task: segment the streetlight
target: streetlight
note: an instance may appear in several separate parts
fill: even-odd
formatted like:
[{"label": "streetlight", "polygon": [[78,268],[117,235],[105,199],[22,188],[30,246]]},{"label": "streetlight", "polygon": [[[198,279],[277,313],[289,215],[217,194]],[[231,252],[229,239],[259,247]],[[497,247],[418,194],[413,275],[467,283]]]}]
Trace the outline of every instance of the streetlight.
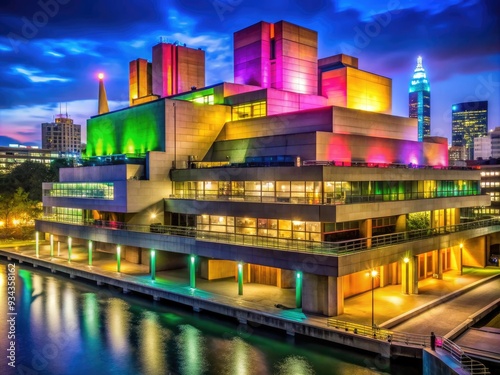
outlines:
[{"label": "streetlight", "polygon": [[378,273],[376,270],[372,270],[370,273],[371,279],[372,299],[372,328],[376,327],[375,326],[374,319],[374,280]]}]

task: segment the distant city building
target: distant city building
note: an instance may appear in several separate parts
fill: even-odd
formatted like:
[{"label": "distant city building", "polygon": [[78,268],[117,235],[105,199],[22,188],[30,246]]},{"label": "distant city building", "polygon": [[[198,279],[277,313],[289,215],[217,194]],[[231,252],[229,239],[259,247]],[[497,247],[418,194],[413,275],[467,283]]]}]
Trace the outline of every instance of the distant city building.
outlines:
[{"label": "distant city building", "polygon": [[474,138],[474,159],[480,159],[485,160],[489,159],[492,155],[492,148],[491,137],[489,133],[488,135],[486,135]]},{"label": "distant city building", "polygon": [[488,101],[480,101],[476,102],[467,102],[454,104],[452,107],[452,146],[466,146],[467,160],[474,160],[474,138],[487,135],[488,127]]},{"label": "distant city building", "polygon": [[74,124],[73,119],[69,118],[67,114],[66,115],[58,114],[53,122],[49,123],[42,123],[42,149],[57,151],[66,154],[80,155],[81,151],[81,125]]},{"label": "distant city building", "polygon": [[418,119],[418,137],[419,141],[422,141],[424,136],[430,136],[430,86],[424,69],[422,65],[422,57],[418,56],[417,63],[409,88],[409,117]]},{"label": "distant city building", "polygon": [[450,165],[456,165],[456,163],[451,163],[452,161],[456,162],[457,161],[465,161],[466,159],[465,151],[465,147],[461,146],[453,146],[449,148],[448,156],[449,158]]},{"label": "distant city building", "polygon": [[496,159],[500,158],[500,127],[494,127],[496,128],[489,133],[489,134],[491,142],[491,157]]},{"label": "distant city building", "polygon": [[139,58],[129,63],[129,102],[131,106],[148,102],[156,99],[205,87],[205,52],[200,49],[195,49],[173,43],[166,43],[160,42],[152,48],[152,62],[149,62],[145,59]]},{"label": "distant city building", "polygon": [[54,160],[59,158],[60,156],[59,152],[47,149],[43,149],[33,146],[25,146],[16,144],[12,144],[8,146],[0,146],[0,174],[8,172],[13,168],[27,161],[40,162],[38,163],[49,164]]}]

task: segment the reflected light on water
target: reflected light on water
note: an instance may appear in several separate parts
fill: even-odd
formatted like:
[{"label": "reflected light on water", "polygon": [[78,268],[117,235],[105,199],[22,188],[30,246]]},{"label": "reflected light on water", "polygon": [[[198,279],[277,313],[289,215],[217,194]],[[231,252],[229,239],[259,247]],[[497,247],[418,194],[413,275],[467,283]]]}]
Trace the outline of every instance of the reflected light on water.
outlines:
[{"label": "reflected light on water", "polygon": [[58,333],[61,329],[61,319],[60,308],[61,302],[60,298],[61,294],[60,285],[54,278],[50,277],[51,278],[46,279],[46,283],[44,287],[46,291],[43,297],[44,303],[44,308],[45,312],[41,315],[45,318],[44,324],[46,324],[48,328],[49,333]]},{"label": "reflected light on water", "polygon": [[277,370],[276,375],[287,375],[291,374],[298,375],[311,375],[315,374],[313,369],[306,359],[299,356],[289,356],[282,361],[276,366]]},{"label": "reflected light on water", "polygon": [[190,325],[181,325],[179,327],[180,331],[177,337],[177,345],[181,371],[182,374],[191,375],[204,374],[206,365],[205,360],[205,350],[204,340],[199,330]]},{"label": "reflected light on water", "polygon": [[129,305],[122,300],[115,298],[108,299],[108,305],[106,311],[106,316],[108,331],[109,341],[111,348],[111,352],[119,359],[121,359],[129,353],[129,338],[130,314],[128,310]]},{"label": "reflected light on water", "polygon": [[158,314],[146,310],[142,315],[142,318],[138,328],[139,340],[140,359],[142,363],[143,372],[149,375],[158,374],[168,374],[168,364],[165,357],[166,349],[165,351],[166,342],[169,340],[171,332],[164,329],[159,323]]}]

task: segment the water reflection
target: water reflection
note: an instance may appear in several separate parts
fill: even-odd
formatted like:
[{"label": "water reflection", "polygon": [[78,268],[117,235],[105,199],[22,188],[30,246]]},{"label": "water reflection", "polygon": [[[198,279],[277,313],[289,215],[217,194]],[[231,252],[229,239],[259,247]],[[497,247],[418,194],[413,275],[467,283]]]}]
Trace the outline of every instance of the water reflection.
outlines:
[{"label": "water reflection", "polygon": [[144,374],[152,375],[157,374],[168,374],[169,371],[165,355],[166,353],[166,345],[171,335],[171,331],[163,328],[160,324],[158,314],[150,311],[146,311],[142,313],[141,320],[139,324],[139,341],[140,359]]},{"label": "water reflection", "polygon": [[[376,368],[370,369],[365,363],[373,363],[374,356],[366,356],[350,351],[343,351],[316,343],[299,346],[287,343],[282,333],[272,333],[267,330],[249,330],[243,335],[239,334],[235,322],[192,313],[188,310],[178,309],[131,296],[125,296],[113,290],[107,291],[94,286],[34,269],[21,269],[17,264],[18,280],[16,293],[19,303],[17,321],[21,337],[18,348],[18,366],[27,369],[24,373],[88,375],[112,374],[127,375],[177,374],[182,375],[251,375],[372,374],[378,373]],[[0,262],[0,284],[5,286],[7,270],[4,262]],[[6,347],[6,334],[0,336],[0,344]],[[410,367],[405,370],[407,375],[417,373]],[[0,308],[6,314],[5,303]],[[5,333],[5,327],[1,326],[0,331]],[[0,296],[0,302],[5,300],[5,296]]]},{"label": "water reflection", "polygon": [[205,350],[204,339],[200,331],[191,325],[181,325],[179,328],[179,333],[176,340],[177,344],[177,354],[179,357],[179,367],[182,374],[191,375],[203,374],[206,369]]}]

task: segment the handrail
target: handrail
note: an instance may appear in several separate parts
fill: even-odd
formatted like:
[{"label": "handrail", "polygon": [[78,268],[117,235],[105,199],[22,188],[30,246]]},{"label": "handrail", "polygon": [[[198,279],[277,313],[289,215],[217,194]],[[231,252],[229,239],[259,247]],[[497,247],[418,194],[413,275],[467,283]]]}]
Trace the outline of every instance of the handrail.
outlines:
[{"label": "handrail", "polygon": [[192,237],[196,240],[244,245],[297,252],[311,253],[320,255],[339,256],[347,255],[368,250],[373,250],[385,246],[393,245],[428,238],[440,235],[487,227],[494,225],[500,225],[500,218],[494,218],[452,225],[429,229],[425,229],[394,233],[371,237],[337,242],[323,242],[260,236],[244,234],[215,232],[202,230],[192,227],[185,227],[156,224],[147,225],[126,223],[114,221],[93,220],[84,222],[80,221],[63,221],[45,216],[42,220],[93,226],[111,229],[118,229],[139,232],[145,232],[187,237]]},{"label": "handrail", "polygon": [[390,331],[390,330],[380,328],[376,326],[375,327],[338,320],[330,317],[327,321],[327,326],[368,337],[384,341],[391,343],[396,342],[414,346],[430,347],[430,336],[417,334],[406,333]]},{"label": "handrail", "polygon": [[485,365],[478,361],[471,358],[465,354],[462,348],[452,341],[446,338],[442,337],[438,337],[437,343],[439,343],[441,348],[451,354],[452,358],[458,363],[460,364],[461,368],[467,372],[472,375],[489,375],[490,373],[489,369]]},{"label": "handrail", "polygon": [[[382,341],[385,341],[391,344],[396,343],[403,344],[409,346],[419,346],[425,348],[432,348],[431,335],[426,335],[398,332],[382,329],[376,326],[375,327],[338,320],[330,317],[327,321],[327,326],[332,328]],[[471,358],[465,354],[462,348],[452,341],[440,336],[436,336],[436,346],[441,348],[451,354],[452,358],[460,365],[462,369],[473,375],[489,375],[490,371],[485,365],[478,361]]]}]

